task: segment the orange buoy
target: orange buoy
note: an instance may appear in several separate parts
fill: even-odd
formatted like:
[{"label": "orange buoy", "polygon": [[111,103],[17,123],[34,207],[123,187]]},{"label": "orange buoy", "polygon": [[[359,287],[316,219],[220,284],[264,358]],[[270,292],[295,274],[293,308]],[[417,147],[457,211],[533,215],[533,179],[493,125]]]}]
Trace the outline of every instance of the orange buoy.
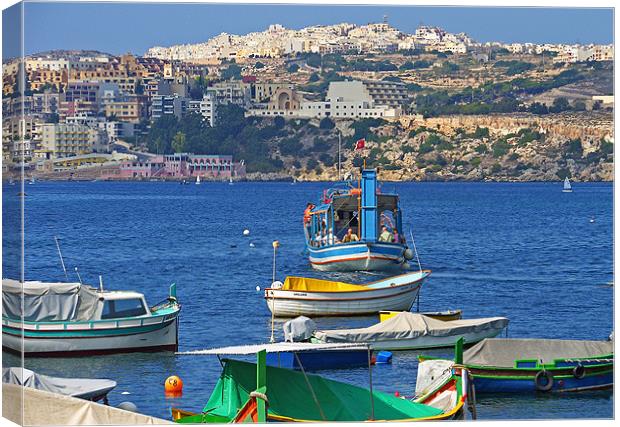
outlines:
[{"label": "orange buoy", "polygon": [[165,381],[164,385],[166,394],[178,394],[182,393],[183,386],[183,382],[182,381],[178,376],[174,375],[173,376],[169,376]]}]

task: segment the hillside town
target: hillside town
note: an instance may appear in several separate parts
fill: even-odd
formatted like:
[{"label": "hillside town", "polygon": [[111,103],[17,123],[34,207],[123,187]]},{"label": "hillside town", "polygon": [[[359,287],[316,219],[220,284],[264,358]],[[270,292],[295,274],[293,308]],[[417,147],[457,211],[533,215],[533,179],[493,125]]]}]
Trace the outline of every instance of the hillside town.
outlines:
[{"label": "hillside town", "polygon": [[[336,179],[337,164],[354,167],[358,156],[365,156],[391,172],[385,174],[395,179],[466,179],[517,180],[560,179],[568,175],[578,180],[608,180],[612,177],[613,129],[613,45],[583,45],[477,42],[464,33],[452,34],[440,28],[422,25],[409,35],[391,26],[385,16],[383,22],[364,25],[346,24],[307,27],[295,31],[274,23],[265,31],[243,35],[221,34],[203,43],[149,48],[141,57],[131,53],[118,56],[95,51],[51,51],[3,62],[3,175],[10,176],[24,166],[27,175],[53,179],[216,179]],[[368,140],[366,153],[353,153],[352,143],[360,137]],[[576,151],[568,159],[564,149],[572,144]],[[540,167],[543,161],[555,164],[551,167]],[[582,126],[595,121],[597,126]]]}]

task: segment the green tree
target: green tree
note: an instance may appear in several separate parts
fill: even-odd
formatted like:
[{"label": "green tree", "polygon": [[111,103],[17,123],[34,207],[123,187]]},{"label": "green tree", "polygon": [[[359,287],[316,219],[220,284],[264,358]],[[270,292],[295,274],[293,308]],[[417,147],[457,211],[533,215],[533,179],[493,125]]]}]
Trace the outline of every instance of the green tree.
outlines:
[{"label": "green tree", "polygon": [[288,72],[291,73],[295,73],[299,70],[300,66],[295,63],[292,63],[287,69]]},{"label": "green tree", "polygon": [[184,133],[179,131],[175,135],[172,142],[172,148],[175,153],[180,153],[185,152],[186,136]]},{"label": "green tree", "polygon": [[335,126],[334,122],[328,117],[326,117],[321,120],[319,125],[320,129],[327,129],[325,130],[333,129]]},{"label": "green tree", "polygon": [[274,119],[274,126],[278,129],[282,129],[285,125],[286,123],[284,117],[280,116],[276,116]]}]

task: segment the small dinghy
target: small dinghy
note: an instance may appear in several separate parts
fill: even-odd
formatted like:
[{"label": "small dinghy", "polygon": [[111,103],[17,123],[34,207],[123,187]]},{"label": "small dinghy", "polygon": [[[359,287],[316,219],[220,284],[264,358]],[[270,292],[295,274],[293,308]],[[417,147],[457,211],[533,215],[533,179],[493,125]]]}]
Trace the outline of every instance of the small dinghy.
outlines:
[{"label": "small dinghy", "polygon": [[472,375],[476,391],[482,393],[520,393],[581,391],[613,388],[613,362],[614,342],[610,341],[563,340],[555,339],[487,339],[464,351],[456,351],[455,361],[433,360],[428,357],[420,356],[420,360],[428,360],[439,365],[448,362],[466,367]]},{"label": "small dinghy", "polygon": [[103,400],[107,403],[107,394],[116,387],[117,383],[113,380],[103,379],[72,378],[56,377],[38,374],[28,369],[18,367],[2,368],[2,382],[60,394],[93,401]]},{"label": "small dinghy", "polygon": [[452,347],[461,337],[467,345],[487,338],[497,336],[508,324],[509,320],[504,317],[499,317],[444,321],[435,319],[419,314],[408,312],[402,312],[390,319],[366,328],[314,331],[312,341],[322,343],[367,343],[372,349],[391,350],[405,350],[431,348]]},{"label": "small dinghy", "polygon": [[336,316],[376,314],[384,310],[402,311],[409,310],[417,297],[421,286],[430,274],[430,269],[391,277],[367,284],[354,284],[310,278],[296,277],[289,276],[279,287],[274,286],[276,282],[269,288],[265,289],[264,297],[269,308],[275,316],[288,317],[294,317],[302,315],[311,316]]}]

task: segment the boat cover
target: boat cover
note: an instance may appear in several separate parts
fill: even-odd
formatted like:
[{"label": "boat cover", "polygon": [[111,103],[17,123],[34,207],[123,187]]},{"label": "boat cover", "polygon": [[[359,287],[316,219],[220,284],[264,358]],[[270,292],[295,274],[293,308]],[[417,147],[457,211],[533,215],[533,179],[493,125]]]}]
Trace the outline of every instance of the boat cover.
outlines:
[{"label": "boat cover", "polygon": [[320,279],[289,276],[288,275],[281,290],[314,292],[341,292],[364,291],[369,290],[368,288],[362,285],[358,285],[335,281],[331,281]]},{"label": "boat cover", "polygon": [[20,425],[37,426],[66,426],[87,425],[91,426],[114,425],[136,425],[169,424],[169,421],[81,399],[26,387],[9,384],[2,384],[2,416]]},{"label": "boat cover", "polygon": [[23,303],[23,321],[70,321],[91,320],[98,304],[98,294],[96,289],[79,283],[50,283],[35,281],[20,282],[12,279],[2,279],[2,294],[3,312],[6,317],[19,320],[22,316],[21,308]]},{"label": "boat cover", "polygon": [[[368,389],[361,387],[327,379],[321,376],[299,372],[288,369],[266,366],[268,414],[292,418],[296,420],[327,421],[365,421],[371,419],[371,406]],[[233,419],[239,410],[247,401],[250,393],[256,389],[257,368],[255,363],[226,359],[223,371],[202,413],[180,421],[190,423],[215,421],[222,422]],[[403,399],[387,393],[373,391],[374,412],[375,420],[409,420],[443,414],[441,410],[422,404]]]},{"label": "boat cover", "polygon": [[106,394],[118,385],[115,381],[106,379],[66,378],[55,377],[38,374],[28,369],[17,367],[10,368],[3,368],[2,373],[2,379],[3,383],[9,383],[65,395],[81,398],[89,400],[95,397],[100,397]]},{"label": "boat cover", "polygon": [[403,340],[417,338],[423,336],[435,336],[440,337],[458,335],[492,329],[501,329],[507,326],[508,318],[499,317],[445,321],[434,319],[420,314],[409,312],[402,312],[389,319],[366,328],[329,330],[315,332],[313,336],[323,342],[364,342],[369,343],[390,340]]},{"label": "boat cover", "polygon": [[470,348],[463,353],[463,361],[466,365],[489,366],[497,367],[514,368],[516,360],[538,360],[550,365],[556,359],[586,358],[613,354],[614,349],[612,341],[563,340],[553,339],[504,339],[494,338],[483,340]]},{"label": "boat cover", "polygon": [[305,341],[311,338],[316,328],[316,323],[310,318],[304,316],[300,316],[296,318],[285,322],[283,326],[285,342],[294,342]]}]

